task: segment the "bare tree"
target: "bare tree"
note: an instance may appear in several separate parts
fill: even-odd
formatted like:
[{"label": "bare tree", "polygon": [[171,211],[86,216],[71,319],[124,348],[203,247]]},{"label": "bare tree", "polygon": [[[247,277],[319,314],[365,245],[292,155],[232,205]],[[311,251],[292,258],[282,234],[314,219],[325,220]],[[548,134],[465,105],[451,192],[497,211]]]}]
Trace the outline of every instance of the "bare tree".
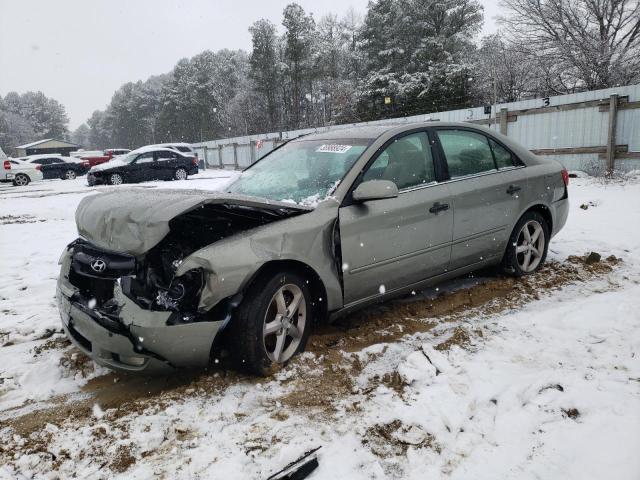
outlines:
[{"label": "bare tree", "polygon": [[640,2],[636,0],[501,0],[508,13],[500,19],[514,45],[537,63],[536,68],[545,73],[547,91],[553,93],[565,93],[577,90],[604,88],[631,83],[640,79]]},{"label": "bare tree", "polygon": [[477,99],[485,103],[506,102],[512,102],[535,95],[540,89],[538,82],[539,73],[532,66],[523,52],[505,40],[499,32],[492,35],[484,37],[475,57],[474,68],[474,78],[473,82]]}]

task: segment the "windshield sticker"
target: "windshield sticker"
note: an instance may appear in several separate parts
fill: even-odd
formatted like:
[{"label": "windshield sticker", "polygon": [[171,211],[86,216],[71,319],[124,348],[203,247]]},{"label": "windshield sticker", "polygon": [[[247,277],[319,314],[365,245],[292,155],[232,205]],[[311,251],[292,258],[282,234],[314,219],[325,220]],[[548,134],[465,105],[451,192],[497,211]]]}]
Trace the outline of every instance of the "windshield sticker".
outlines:
[{"label": "windshield sticker", "polygon": [[353,147],[350,145],[345,145],[329,144],[327,145],[322,145],[316,149],[316,152],[331,153],[338,153],[342,154],[346,152]]}]

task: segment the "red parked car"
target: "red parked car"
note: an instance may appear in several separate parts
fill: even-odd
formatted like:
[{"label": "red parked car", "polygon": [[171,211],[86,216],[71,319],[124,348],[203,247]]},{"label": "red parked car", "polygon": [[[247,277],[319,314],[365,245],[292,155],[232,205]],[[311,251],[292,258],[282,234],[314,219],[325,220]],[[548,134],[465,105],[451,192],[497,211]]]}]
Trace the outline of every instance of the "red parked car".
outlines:
[{"label": "red parked car", "polygon": [[84,161],[82,166],[88,167],[92,167],[110,161],[113,157],[126,154],[132,150],[126,149],[108,149],[103,151],[103,155],[97,155],[79,156]]}]

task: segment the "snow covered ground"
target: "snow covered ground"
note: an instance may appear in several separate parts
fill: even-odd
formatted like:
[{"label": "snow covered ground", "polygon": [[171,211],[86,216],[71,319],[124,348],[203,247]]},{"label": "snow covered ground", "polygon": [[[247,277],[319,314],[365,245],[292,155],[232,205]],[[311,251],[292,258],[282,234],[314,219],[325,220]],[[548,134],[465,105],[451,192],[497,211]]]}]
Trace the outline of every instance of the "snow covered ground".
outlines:
[{"label": "snow covered ground", "polygon": [[[453,478],[494,479],[499,478],[640,479],[640,208],[640,179],[606,183],[590,178],[578,178],[570,184],[571,213],[565,229],[551,242],[548,268],[524,281],[487,277],[457,280],[415,296],[350,316],[336,326],[321,328],[310,340],[308,351],[270,379],[247,378],[220,368],[205,372],[182,372],[170,378],[148,379],[123,376],[95,367],[62,338],[54,298],[58,255],[76,235],[73,214],[82,196],[112,187],[87,188],[83,180],[38,182],[21,189],[0,185],[0,382],[0,478],[244,478],[265,478],[312,448],[321,446],[313,479]],[[223,188],[235,173],[207,171],[185,182],[144,183],[138,188]],[[587,266],[583,256],[594,250],[603,260]]]}]

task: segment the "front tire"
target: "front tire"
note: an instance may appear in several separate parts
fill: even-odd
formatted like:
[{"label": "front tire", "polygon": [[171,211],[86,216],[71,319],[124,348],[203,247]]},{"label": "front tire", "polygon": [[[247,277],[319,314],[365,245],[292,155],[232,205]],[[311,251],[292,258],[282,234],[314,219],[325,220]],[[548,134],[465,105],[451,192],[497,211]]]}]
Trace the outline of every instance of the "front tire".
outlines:
[{"label": "front tire", "polygon": [[186,180],[188,176],[188,172],[183,168],[178,168],[174,173],[174,179],[177,180]]},{"label": "front tire", "polygon": [[124,180],[121,174],[116,173],[109,175],[109,181],[110,185],[120,185],[124,183]]},{"label": "front tire", "polygon": [[298,274],[291,272],[281,272],[259,278],[251,287],[249,292],[238,309],[230,327],[228,339],[232,345],[232,355],[238,368],[247,372],[261,376],[268,375],[287,362],[295,355],[304,350],[311,329],[312,311],[310,292],[306,280]]},{"label": "front tire", "polygon": [[71,170],[67,170],[64,174],[62,178],[64,179],[62,180],[72,180],[76,178],[77,176],[75,171]]},{"label": "front tire", "polygon": [[509,239],[508,245],[502,263],[502,269],[504,273],[518,277],[534,273],[540,269],[545,262],[548,250],[548,245],[550,237],[550,229],[546,220],[537,212],[530,211],[525,213],[520,219],[516,225]]},{"label": "front tire", "polygon": [[30,183],[30,179],[27,175],[22,173],[18,173],[15,177],[12,182],[14,186],[25,186],[29,184]]}]

